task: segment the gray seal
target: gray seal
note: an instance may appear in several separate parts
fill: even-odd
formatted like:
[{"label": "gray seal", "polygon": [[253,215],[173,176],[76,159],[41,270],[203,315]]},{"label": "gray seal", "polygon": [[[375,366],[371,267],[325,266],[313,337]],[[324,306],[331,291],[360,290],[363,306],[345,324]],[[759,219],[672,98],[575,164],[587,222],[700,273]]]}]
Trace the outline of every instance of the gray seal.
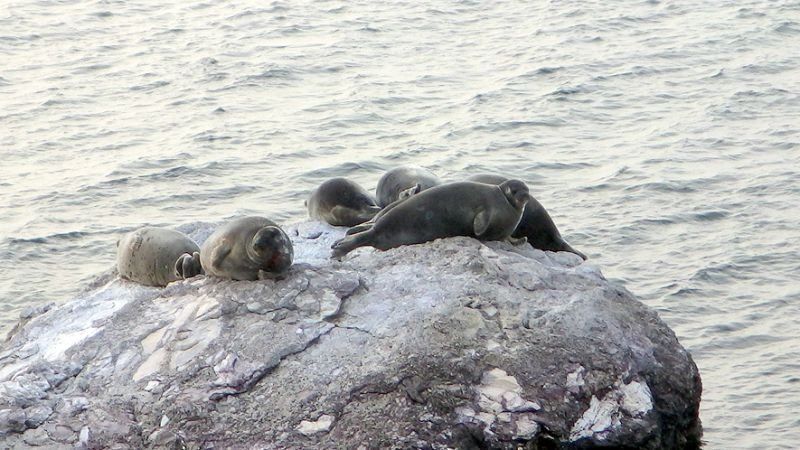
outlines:
[{"label": "gray seal", "polygon": [[[571,247],[561,236],[551,217],[539,201],[532,197],[525,207],[521,221],[512,235],[515,238],[526,238],[528,243],[537,249],[556,252],[561,251],[571,252],[586,260],[587,258],[583,253]],[[500,175],[490,174],[478,174],[469,177],[467,180],[494,185],[499,185],[508,179]]]},{"label": "gray seal", "polygon": [[441,184],[441,180],[436,175],[429,171],[420,167],[412,166],[402,166],[387,171],[380,179],[376,188],[376,193],[378,205],[383,208],[400,199],[403,192],[410,190],[417,193]]},{"label": "gray seal", "polygon": [[[263,217],[251,216],[236,219],[220,227],[204,242],[200,251],[199,258],[203,270],[208,275],[235,280],[253,280],[274,278],[286,272],[292,264],[293,256],[293,247],[288,235],[274,222]],[[176,272],[181,273],[183,267],[196,259],[197,255],[186,254],[175,264]],[[187,278],[196,274],[183,272],[182,276]]]},{"label": "gray seal", "polygon": [[509,180],[498,186],[472,182],[457,182],[435,186],[396,203],[391,209],[377,219],[372,227],[345,237],[332,245],[333,257],[340,257],[361,246],[372,246],[381,250],[431,241],[440,238],[458,236],[469,236],[484,240],[508,240],[521,219],[523,210],[530,197],[527,186],[519,180]]},{"label": "gray seal", "polygon": [[310,218],[324,221],[335,226],[346,226],[351,227],[371,220],[381,209],[376,203],[375,199],[365,190],[356,183],[345,178],[338,177],[327,180],[314,190],[306,203]]},{"label": "gray seal", "polygon": [[176,261],[184,254],[194,254],[200,250],[197,244],[187,236],[177,231],[163,228],[145,227],[126,234],[117,242],[117,268],[120,276],[135,282],[150,286],[164,286],[181,278],[174,271]]}]

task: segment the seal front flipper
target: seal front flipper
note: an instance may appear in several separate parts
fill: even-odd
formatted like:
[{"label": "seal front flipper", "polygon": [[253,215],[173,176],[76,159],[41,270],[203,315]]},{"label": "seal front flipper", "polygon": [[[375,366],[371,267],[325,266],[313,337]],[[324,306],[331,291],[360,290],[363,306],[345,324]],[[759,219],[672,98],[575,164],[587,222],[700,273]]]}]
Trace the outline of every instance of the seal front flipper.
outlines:
[{"label": "seal front flipper", "polygon": [[223,262],[227,256],[231,253],[232,249],[229,243],[223,241],[218,244],[212,251],[211,258],[211,264],[213,268],[220,268]]},{"label": "seal front flipper", "polygon": [[487,231],[489,229],[491,216],[488,211],[485,210],[478,213],[475,217],[473,221],[473,230],[474,234],[477,238],[481,238]]}]

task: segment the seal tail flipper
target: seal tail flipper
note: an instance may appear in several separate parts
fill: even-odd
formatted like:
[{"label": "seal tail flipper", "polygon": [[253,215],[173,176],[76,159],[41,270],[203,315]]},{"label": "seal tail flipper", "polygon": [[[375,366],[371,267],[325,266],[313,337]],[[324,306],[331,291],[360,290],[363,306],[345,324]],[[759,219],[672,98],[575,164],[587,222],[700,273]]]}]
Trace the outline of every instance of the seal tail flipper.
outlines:
[{"label": "seal tail flipper", "polygon": [[[409,197],[405,197],[395,201],[391,203],[382,209],[378,208],[378,210],[374,216],[370,220],[366,221],[347,230],[346,235],[350,235],[364,231],[370,229],[376,222],[379,219],[399,204],[406,200]],[[415,188],[410,188],[408,191]]]},{"label": "seal tail flipper", "polygon": [[573,253],[577,255],[583,259],[584,261],[587,260],[587,256],[583,253],[577,250],[570,246],[567,242],[562,240],[562,248],[559,250]]},{"label": "seal tail flipper", "polygon": [[365,231],[353,234],[346,237],[335,242],[331,247],[333,251],[332,254],[332,258],[339,258],[345,255],[355,249],[362,246],[371,245],[369,241],[371,237],[371,229]]},{"label": "seal tail flipper", "polygon": [[193,254],[185,253],[176,260],[175,267],[175,273],[179,279],[187,279],[204,273],[200,261],[200,256],[198,252],[194,252]]}]

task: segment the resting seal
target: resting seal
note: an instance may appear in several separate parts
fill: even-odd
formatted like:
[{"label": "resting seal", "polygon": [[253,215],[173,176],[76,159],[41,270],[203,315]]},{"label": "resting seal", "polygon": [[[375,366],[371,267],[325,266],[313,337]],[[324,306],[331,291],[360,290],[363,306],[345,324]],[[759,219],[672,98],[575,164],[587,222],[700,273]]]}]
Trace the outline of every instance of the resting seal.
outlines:
[{"label": "resting seal", "polygon": [[[293,249],[290,239],[280,227],[270,220],[262,217],[252,216],[234,220],[218,228],[204,243],[200,251],[199,260],[204,271],[208,275],[236,280],[254,280],[275,277],[287,271],[292,264],[293,256]],[[175,264],[176,271],[185,278],[192,277],[194,273],[183,271],[183,267],[195,261],[198,256],[185,254]]]},{"label": "resting seal", "polygon": [[376,188],[376,192],[378,204],[382,208],[387,206],[401,198],[401,193],[410,189],[417,193],[441,184],[441,180],[436,175],[425,169],[419,167],[409,166],[402,166],[387,171],[380,179]]},{"label": "resting seal", "polygon": [[[532,196],[524,210],[521,221],[512,235],[515,238],[527,237],[527,242],[537,249],[556,252],[565,251],[576,254],[586,261],[587,257],[583,253],[572,248],[561,236],[555,224],[543,206]],[[494,185],[499,185],[508,179],[502,176],[491,174],[479,174],[471,176],[467,180]]]},{"label": "resting seal", "polygon": [[354,226],[370,220],[379,212],[380,208],[370,194],[365,191],[362,187],[350,180],[340,177],[327,180],[314,190],[306,204],[311,218],[321,220],[335,226]]},{"label": "resting seal", "polygon": [[192,254],[200,250],[197,244],[187,236],[179,232],[169,229],[150,227],[145,227],[126,234],[117,242],[117,268],[121,277],[149,286],[165,286],[169,283],[180,279],[174,271],[176,261],[185,253]]},{"label": "resting seal", "polygon": [[498,186],[472,182],[456,182],[436,186],[398,202],[389,210],[378,218],[372,227],[348,236],[334,243],[332,247],[334,257],[340,257],[358,247],[369,246],[384,250],[404,245],[418,244],[440,238],[458,236],[469,236],[484,240],[505,240],[509,238],[519,222],[524,208],[530,197],[527,186],[519,180],[509,180]]}]

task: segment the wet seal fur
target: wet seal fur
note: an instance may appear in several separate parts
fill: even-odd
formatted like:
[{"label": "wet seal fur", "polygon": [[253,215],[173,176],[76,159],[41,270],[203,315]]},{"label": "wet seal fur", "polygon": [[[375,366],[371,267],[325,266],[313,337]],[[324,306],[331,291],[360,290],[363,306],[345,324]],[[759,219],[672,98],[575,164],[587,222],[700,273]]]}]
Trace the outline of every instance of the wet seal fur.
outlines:
[{"label": "wet seal fur", "polygon": [[183,271],[184,267],[191,266],[199,257],[200,265],[207,275],[236,280],[251,280],[275,278],[286,272],[291,266],[293,259],[293,246],[288,236],[276,223],[263,217],[251,216],[233,220],[217,229],[204,243],[198,255],[185,254],[175,264],[176,271],[186,279],[197,274]]},{"label": "wet seal fur", "polygon": [[149,286],[165,286],[169,283],[181,279],[174,271],[175,263],[184,253],[192,254],[200,250],[197,244],[187,236],[180,232],[164,228],[150,227],[145,227],[126,234],[117,242],[117,268],[121,277]]},{"label": "wet seal fur", "polygon": [[[555,224],[543,206],[535,198],[531,197],[523,212],[522,218],[512,236],[516,238],[526,238],[528,243],[537,249],[556,252],[561,251],[571,252],[586,260],[585,254],[571,247],[561,236]],[[508,179],[500,175],[490,174],[478,174],[469,177],[468,180],[493,185],[499,185]]]},{"label": "wet seal fur", "polygon": [[351,227],[371,220],[381,209],[371,195],[358,184],[345,178],[337,177],[326,181],[313,191],[306,204],[310,218],[324,221],[335,226],[346,226]]},{"label": "wet seal fur", "polygon": [[404,191],[412,190],[417,193],[441,184],[441,180],[436,175],[429,171],[420,167],[410,166],[402,166],[387,171],[380,179],[376,188],[376,194],[378,205],[383,208],[400,199],[401,199]]},{"label": "wet seal fur", "polygon": [[444,184],[426,190],[395,203],[391,209],[376,219],[374,225],[362,231],[349,235],[333,244],[333,257],[340,257],[361,246],[372,246],[383,251],[403,245],[419,244],[440,238],[458,236],[469,236],[484,240],[508,240],[522,217],[523,210],[530,197],[527,186],[519,180],[509,180],[498,186],[466,181]]}]

